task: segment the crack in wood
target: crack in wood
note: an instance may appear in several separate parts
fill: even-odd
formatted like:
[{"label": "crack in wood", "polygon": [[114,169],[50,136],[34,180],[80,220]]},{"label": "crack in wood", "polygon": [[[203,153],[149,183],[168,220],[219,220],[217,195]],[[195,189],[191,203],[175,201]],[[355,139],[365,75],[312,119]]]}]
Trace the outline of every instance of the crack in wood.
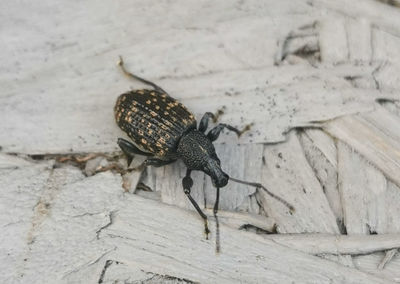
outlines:
[{"label": "crack in wood", "polygon": [[176,277],[174,276],[164,274],[159,274],[151,272],[148,272],[141,270],[147,274],[153,275],[152,276],[146,279],[140,281],[142,282],[139,283],[163,283],[167,281],[175,281],[172,283],[178,283],[197,284],[201,282],[196,282],[188,279]]},{"label": "crack in wood", "polygon": [[113,262],[113,260],[106,260],[105,264],[103,268],[99,278],[98,283],[99,284],[103,283],[103,281],[106,271],[108,268]]},{"label": "crack in wood", "polygon": [[387,263],[389,263],[393,258],[399,251],[399,248],[394,248],[396,249],[392,249],[385,252],[385,256],[382,260],[378,266],[378,268],[379,270],[383,270]]},{"label": "crack in wood", "polygon": [[112,225],[114,221],[115,213],[118,211],[116,210],[109,212],[109,221],[106,225],[102,226],[99,230],[96,231],[96,238],[99,239],[100,239],[100,235],[101,231]]},{"label": "crack in wood", "polygon": [[111,252],[117,250],[117,247],[113,247],[113,248],[107,251],[102,254],[96,259],[93,261],[88,262],[72,270],[65,274],[64,274],[62,278],[64,278],[68,276],[81,270],[82,268],[91,266],[97,263],[104,257]]},{"label": "crack in wood", "polygon": [[278,226],[276,223],[274,226],[272,229],[273,230],[266,230],[262,228],[256,226],[252,224],[243,224],[237,229],[242,230],[244,230],[249,232],[254,232],[257,234],[278,234]]}]

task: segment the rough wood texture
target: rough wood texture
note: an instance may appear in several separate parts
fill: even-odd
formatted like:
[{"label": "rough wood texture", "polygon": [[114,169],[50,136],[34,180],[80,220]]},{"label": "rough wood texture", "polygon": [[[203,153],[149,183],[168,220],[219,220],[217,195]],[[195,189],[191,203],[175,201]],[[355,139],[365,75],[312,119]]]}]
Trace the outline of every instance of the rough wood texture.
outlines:
[{"label": "rough wood texture", "polygon": [[284,233],[316,232],[329,233],[339,233],[335,218],[320,184],[313,171],[306,159],[300,143],[295,131],[292,131],[287,142],[283,144],[273,145],[266,146],[263,154],[266,160],[266,164],[263,171],[262,182],[271,191],[275,194],[280,196],[295,206],[296,211],[291,215],[287,208],[260,190],[261,202],[268,215],[273,217],[277,222],[279,226],[279,232]]},{"label": "rough wood texture", "polygon": [[[309,125],[314,121],[330,119],[342,115],[370,110],[376,98],[393,98],[392,93],[385,94],[370,90],[341,89],[348,84],[344,77],[363,77],[371,67],[342,68],[342,73],[330,68],[315,69],[307,65],[282,67],[278,74],[273,66],[273,54],[277,52],[276,37],[290,32],[292,25],[305,22],[318,13],[306,3],[297,8],[305,12],[293,18],[290,1],[276,3],[269,1],[260,7],[255,3],[246,3],[242,9],[233,4],[226,4],[220,13],[218,8],[223,2],[209,6],[201,2],[192,1],[193,6],[177,1],[168,5],[169,14],[196,11],[196,21],[189,23],[179,17],[164,17],[164,3],[152,9],[151,4],[125,2],[103,5],[88,0],[80,17],[75,15],[75,10],[80,10],[79,5],[58,0],[64,9],[58,9],[46,2],[34,7],[2,4],[5,11],[9,11],[1,20],[2,26],[9,31],[1,34],[3,42],[11,42],[0,57],[5,72],[0,78],[3,92],[0,103],[0,118],[3,123],[3,129],[0,133],[1,146],[8,152],[46,153],[115,151],[115,138],[122,135],[113,122],[112,107],[118,95],[128,89],[130,84],[139,85],[124,78],[114,65],[119,55],[124,55],[129,68],[146,78],[154,80],[176,97],[183,100],[195,113],[198,118],[206,111],[215,111],[225,104],[227,113],[222,120],[238,126],[254,122],[253,136],[244,135],[240,142],[276,142],[285,140],[283,135],[290,127]],[[267,17],[256,17],[246,23],[245,18],[259,13],[289,18],[293,21],[280,27]],[[33,32],[20,37],[13,36],[11,30],[23,30],[29,23]],[[33,18],[31,9],[45,12],[47,16],[38,21]],[[244,42],[251,42],[252,48],[245,44],[237,44],[237,36]],[[14,13],[28,22],[15,21]],[[109,17],[107,10],[118,16]],[[8,55],[18,52],[18,58]],[[229,135],[220,141],[230,141]],[[162,55],[169,49],[168,58]],[[162,22],[163,29],[159,30],[158,25]],[[263,38],[257,34],[267,33]],[[148,23],[150,18],[158,20]],[[94,8],[97,12],[90,14]]]},{"label": "rough wood texture", "polygon": [[[0,5],[0,43],[0,122],[0,260],[3,270],[0,276],[1,283],[157,283],[161,282],[180,283],[400,283],[400,264],[398,236],[400,232],[400,95],[400,9],[374,0],[227,1],[94,1],[45,0],[40,2],[2,1]],[[116,97],[127,90],[144,86],[124,77],[114,64],[121,54],[130,70],[157,83],[189,107],[199,119],[206,112],[226,107],[220,121],[240,127],[253,122],[252,129],[238,139],[233,133],[223,133],[216,146],[224,170],[233,177],[263,183],[270,191],[292,203],[296,209],[294,213],[261,190],[231,182],[222,190],[219,214],[222,252],[215,255],[215,226],[212,210],[216,193],[208,177],[198,172],[194,173],[193,195],[210,218],[211,240],[206,241],[202,235],[202,222],[182,192],[181,180],[185,171],[182,163],[127,173],[124,159],[115,154],[117,137],[124,136],[115,125],[112,112]],[[138,167],[144,160],[136,156],[131,167]],[[81,154],[85,159],[70,158]]]},{"label": "rough wood texture", "polygon": [[342,203],[338,188],[337,165],[337,150],[334,141],[322,131],[313,129],[309,129],[300,134],[300,139],[305,155],[317,178],[320,183],[331,208],[335,215],[339,230],[343,231],[343,212]]},{"label": "rough wood texture", "polygon": [[400,236],[397,234],[369,235],[370,236],[356,235],[349,236],[341,235],[315,234],[281,234],[277,235],[265,235],[264,237],[277,243],[305,252],[316,255],[320,254],[355,255],[363,255],[388,250],[397,249],[400,245]]},{"label": "rough wood texture", "polygon": [[[3,166],[12,167],[17,163],[19,167],[3,172],[2,180],[9,184],[7,197],[2,197],[3,205],[6,198],[12,198],[15,208],[20,215],[7,211],[2,212],[2,244],[10,244],[7,253],[1,254],[3,266],[2,282],[13,282],[17,279],[36,283],[57,282],[69,283],[73,282],[96,283],[102,278],[111,282],[128,280],[132,282],[148,279],[153,275],[158,275],[164,280],[169,278],[194,282],[232,283],[281,282],[291,281],[328,283],[332,281],[351,283],[385,283],[384,279],[374,278],[367,274],[278,245],[253,234],[243,232],[221,225],[222,254],[216,255],[214,249],[214,239],[206,241],[202,233],[202,223],[196,214],[129,194],[123,194],[120,187],[121,178],[111,173],[102,173],[89,178],[83,178],[79,170],[72,168],[53,169],[48,167],[48,163],[28,163],[23,160],[8,162],[9,158],[1,156]],[[32,179],[31,174],[19,179],[14,178],[28,172],[42,173],[43,177]],[[36,198],[27,198],[32,192],[32,187],[36,189]],[[282,262],[291,269],[282,274]],[[52,187],[56,181],[59,187]],[[15,239],[20,241],[17,246]],[[58,258],[47,257],[52,255]]]},{"label": "rough wood texture", "polygon": [[339,191],[342,199],[344,218],[344,223],[346,227],[347,234],[351,235],[356,234],[384,233],[386,228],[385,224],[387,219],[384,213],[385,207],[385,194],[387,187],[386,180],[382,173],[369,164],[361,157],[347,146],[340,142],[338,145],[338,160],[339,166],[338,177]]},{"label": "rough wood texture", "polygon": [[399,186],[400,180],[398,173],[400,169],[400,144],[399,140],[400,130],[400,119],[381,107],[374,111],[360,115],[348,116],[340,118],[326,124],[325,128],[330,134],[347,143],[377,167],[391,180]]}]

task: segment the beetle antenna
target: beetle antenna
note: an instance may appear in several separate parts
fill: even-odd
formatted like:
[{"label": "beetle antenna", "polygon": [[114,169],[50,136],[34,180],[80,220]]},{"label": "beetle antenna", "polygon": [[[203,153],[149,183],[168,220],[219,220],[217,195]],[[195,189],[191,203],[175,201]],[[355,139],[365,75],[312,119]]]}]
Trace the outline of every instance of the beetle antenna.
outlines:
[{"label": "beetle antenna", "polygon": [[256,189],[261,188],[268,194],[275,199],[279,201],[287,207],[288,207],[291,213],[295,212],[295,210],[294,206],[282,198],[269,191],[268,189],[261,184],[259,183],[245,181],[237,179],[230,177],[229,179],[233,181],[238,183],[252,186],[258,188]]},{"label": "beetle antenna", "polygon": [[117,64],[121,69],[123,73],[127,76],[139,81],[145,84],[152,86],[154,89],[167,94],[162,88],[152,82],[151,82],[136,75],[135,75],[127,70],[125,67],[124,62],[122,56],[119,56],[119,60],[117,63]]}]

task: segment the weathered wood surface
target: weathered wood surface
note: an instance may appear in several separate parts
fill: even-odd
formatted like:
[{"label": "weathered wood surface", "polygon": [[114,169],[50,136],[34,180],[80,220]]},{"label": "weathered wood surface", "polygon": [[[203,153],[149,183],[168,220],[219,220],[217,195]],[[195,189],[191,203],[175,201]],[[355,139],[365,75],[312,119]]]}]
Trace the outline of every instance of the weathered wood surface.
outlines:
[{"label": "weathered wood surface", "polygon": [[383,108],[379,107],[374,111],[363,114],[343,117],[326,124],[325,128],[327,132],[348,144],[358,152],[364,156],[388,176],[387,177],[395,183],[400,185],[400,178],[398,174],[400,167],[400,118],[392,114]]},{"label": "weathered wood surface", "polygon": [[[398,238],[400,231],[400,104],[400,9],[373,0],[249,1],[136,1],[102,2],[87,0],[80,2],[58,0],[37,2],[1,2],[0,107],[0,227],[0,261],[4,271],[0,276],[0,283],[120,283],[124,282],[221,283],[381,283],[400,282],[400,262]],[[185,171],[182,163],[119,175],[124,160],[110,152],[117,151],[116,138],[124,135],[114,124],[112,110],[116,97],[127,90],[143,86],[124,77],[115,65],[118,55],[123,55],[128,68],[139,75],[156,82],[189,107],[199,120],[203,113],[225,107],[221,120],[239,127],[254,122],[253,128],[239,139],[231,133],[224,133],[215,145],[224,169],[230,176],[263,183],[271,191],[295,205],[294,213],[261,190],[231,182],[221,190],[220,214],[222,254],[214,254],[215,227],[211,209],[205,209],[211,220],[212,240],[206,241],[202,235],[202,222],[182,192],[181,181]],[[205,174],[194,172],[193,195],[201,207],[213,208],[216,192]],[[65,159],[65,153],[82,154],[88,161]],[[135,158],[133,168],[144,159]],[[265,235],[274,230],[281,234]]]},{"label": "weathered wood surface", "polygon": [[[2,93],[0,104],[0,118],[3,124],[0,140],[5,151],[29,153],[96,152],[116,150],[115,138],[121,135],[114,122],[112,108],[117,96],[128,89],[131,84],[136,87],[140,85],[125,79],[115,66],[118,55],[124,55],[128,66],[144,77],[155,80],[173,95],[181,99],[194,111],[198,118],[206,111],[214,111],[225,105],[226,113],[222,120],[238,126],[254,122],[252,136],[244,135],[240,142],[276,142],[285,140],[283,135],[290,127],[309,125],[314,121],[320,121],[351,113],[373,110],[373,100],[380,98],[393,99],[395,95],[371,90],[348,89],[351,85],[346,78],[364,79],[372,76],[376,66],[364,65],[337,68],[323,67],[317,69],[307,65],[282,66],[278,74],[273,61],[274,53],[280,52],[275,43],[277,37],[286,35],[295,23],[303,23],[318,15],[317,11],[305,3],[301,9],[304,13],[298,14],[294,20],[290,12],[290,1],[275,3],[271,1],[261,7],[253,3],[246,4],[244,11],[228,3],[222,14],[217,7],[193,2],[198,21],[181,26],[178,19],[165,20],[163,9],[150,8],[149,4],[125,2],[105,6],[89,1],[79,17],[74,14],[80,5],[60,1],[60,5],[71,7],[59,10],[45,1],[33,8],[48,14],[39,21],[35,21],[30,8],[18,9],[18,5],[2,3],[4,10],[9,11],[2,19],[2,25],[7,32],[2,33],[2,42],[9,42],[0,58],[5,71],[0,78]],[[256,14],[275,15],[273,21],[267,17],[256,17],[248,23],[240,17]],[[289,17],[293,21],[282,26],[274,24],[275,17]],[[14,15],[26,19],[31,25],[32,32],[28,34],[22,33],[28,23],[16,21]],[[238,45],[233,34],[235,30],[243,41],[251,42],[252,50],[246,45]],[[177,2],[169,6],[169,13],[178,13],[180,7],[188,7]],[[118,21],[112,17],[107,17],[107,9],[118,14]],[[14,36],[12,30],[20,30],[24,37]],[[92,15],[90,7],[101,10]],[[163,29],[157,30],[162,17]],[[220,141],[230,141],[230,135]],[[267,34],[263,37],[258,36],[258,32]],[[324,36],[320,41],[321,49],[324,42]],[[199,37],[203,38],[202,44],[197,41]],[[149,17],[159,19],[149,22]],[[162,55],[169,50],[168,57]],[[323,35],[324,28],[318,28]],[[8,56],[15,53],[19,56]]]},{"label": "weathered wood surface", "polygon": [[350,255],[363,255],[370,254],[374,252],[378,252],[395,249],[399,247],[400,238],[399,234],[393,234],[371,235],[366,236],[352,235],[347,236],[343,235],[315,234],[273,234],[269,235],[264,235],[264,238],[268,239],[280,244],[305,252],[316,255],[321,254]]},{"label": "weathered wood surface", "polygon": [[[189,282],[223,283],[292,282],[290,281],[329,283],[333,282],[360,283],[387,283],[384,279],[374,278],[367,274],[281,246],[256,235],[236,230],[222,224],[221,229],[222,252],[216,256],[214,249],[214,237],[206,241],[202,233],[202,223],[196,214],[133,195],[121,192],[121,179],[118,174],[102,173],[86,179],[79,170],[69,167],[53,169],[52,161],[36,163],[12,159],[2,155],[2,180],[8,184],[6,194],[1,197],[2,204],[12,199],[15,210],[11,211],[2,209],[1,216],[2,233],[1,238],[2,244],[8,244],[1,256],[3,267],[2,282],[42,283],[57,282],[69,283],[74,282],[97,283],[101,277],[105,282],[122,281],[143,281],[157,274],[164,280],[169,278],[182,279]],[[289,270],[282,272],[282,262]],[[211,223],[214,236],[214,223]],[[125,273],[115,272],[122,269]]]}]

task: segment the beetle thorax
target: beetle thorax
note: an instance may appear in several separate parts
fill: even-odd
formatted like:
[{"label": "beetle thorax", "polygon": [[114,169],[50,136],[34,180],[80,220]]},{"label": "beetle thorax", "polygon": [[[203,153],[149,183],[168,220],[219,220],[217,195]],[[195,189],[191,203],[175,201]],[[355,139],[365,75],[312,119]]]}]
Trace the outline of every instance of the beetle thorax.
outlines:
[{"label": "beetle thorax", "polygon": [[182,137],[179,142],[178,148],[178,152],[185,164],[189,169],[196,170],[202,170],[205,165],[210,158],[215,155],[215,149],[213,145],[209,139],[201,132],[194,129]]},{"label": "beetle thorax", "polygon": [[226,185],[228,181],[229,177],[222,170],[220,166],[220,161],[216,154],[215,149],[211,141],[201,132],[195,129],[194,129],[182,137],[179,142],[177,151],[183,161],[187,167],[191,170],[197,170],[205,172],[206,174],[210,176],[215,186],[222,187]]}]

